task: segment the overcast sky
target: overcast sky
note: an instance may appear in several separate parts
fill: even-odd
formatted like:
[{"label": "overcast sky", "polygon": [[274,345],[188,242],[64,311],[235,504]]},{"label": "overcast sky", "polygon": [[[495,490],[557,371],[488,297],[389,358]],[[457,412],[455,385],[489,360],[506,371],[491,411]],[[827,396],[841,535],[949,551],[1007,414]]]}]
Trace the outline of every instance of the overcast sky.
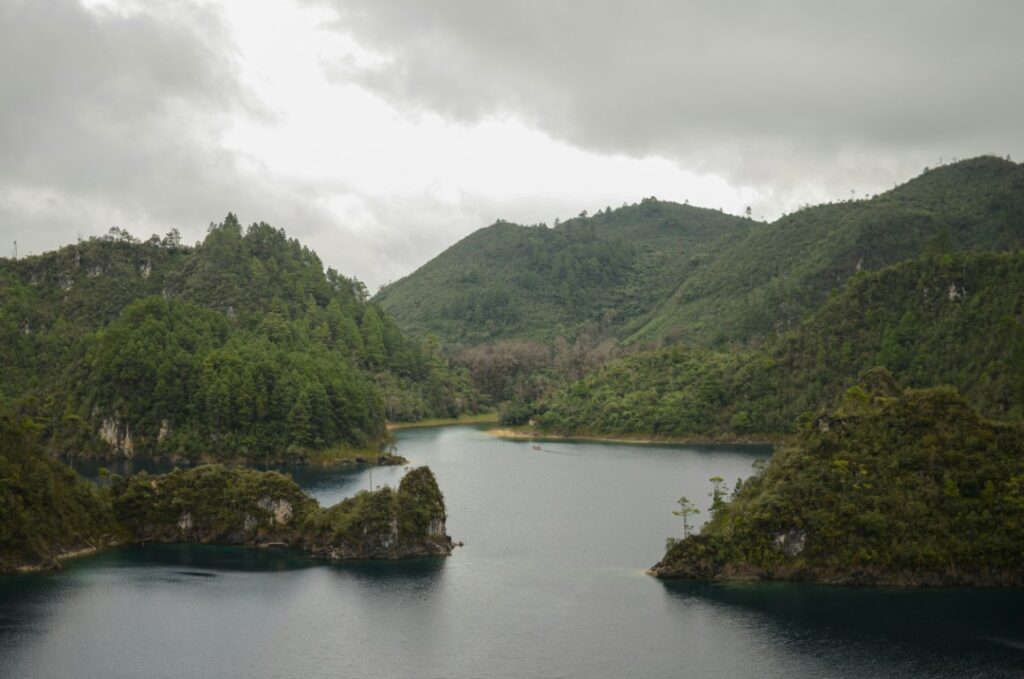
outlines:
[{"label": "overcast sky", "polygon": [[499,218],[534,224],[653,196],[740,213],[748,206],[770,220],[800,204],[883,191],[940,162],[986,153],[1024,157],[1024,2],[926,0],[897,2],[612,0],[280,0],[172,1],[147,0],[0,0],[0,255],[37,253],[120,225],[142,238],[177,227],[190,243],[231,210],[245,223],[267,220],[315,249],[326,264],[364,280],[371,289],[405,275],[468,233]]}]

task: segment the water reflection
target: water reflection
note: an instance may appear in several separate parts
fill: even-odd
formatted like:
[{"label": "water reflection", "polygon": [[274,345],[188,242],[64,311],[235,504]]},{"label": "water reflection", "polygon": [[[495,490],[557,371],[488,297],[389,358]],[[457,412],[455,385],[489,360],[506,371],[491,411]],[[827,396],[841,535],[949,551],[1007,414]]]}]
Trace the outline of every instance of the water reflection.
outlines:
[{"label": "water reflection", "polygon": [[706,583],[683,581],[662,581],[663,588],[687,615],[697,608],[713,609],[718,615],[730,615],[737,623],[772,635],[774,642],[800,653],[839,657],[848,664],[851,658],[887,664],[888,671],[942,676],[1020,676],[1006,669],[1017,663],[1024,667],[1024,593],[1016,590],[859,588],[786,583]]}]

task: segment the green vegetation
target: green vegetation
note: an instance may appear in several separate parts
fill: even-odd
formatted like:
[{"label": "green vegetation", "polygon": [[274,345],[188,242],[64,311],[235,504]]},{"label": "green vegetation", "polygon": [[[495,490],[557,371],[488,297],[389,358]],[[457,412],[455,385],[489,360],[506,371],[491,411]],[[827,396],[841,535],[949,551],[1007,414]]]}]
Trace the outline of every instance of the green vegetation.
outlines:
[{"label": "green vegetation", "polygon": [[125,542],[198,542],[224,544],[279,544],[304,549],[323,558],[390,558],[449,554],[452,544],[445,532],[445,509],[442,494],[431,471],[424,466],[406,473],[397,491],[388,488],[362,492],[326,510],[283,474],[220,465],[206,465],[155,476],[143,473],[127,478],[114,475],[97,487],[63,464],[47,456],[38,441],[39,428],[26,419],[20,419],[8,412],[0,412],[0,513],[0,573],[55,566],[63,556]]},{"label": "green vegetation", "polygon": [[410,428],[435,427],[441,427],[453,425],[490,424],[495,424],[499,422],[499,415],[495,412],[489,412],[470,415],[465,415],[454,418],[440,418],[426,419],[413,422],[406,422],[389,424],[388,430],[398,430]]},{"label": "green vegetation", "polygon": [[167,474],[152,476],[143,472],[127,478],[114,476],[110,484],[110,493],[115,517],[135,542],[207,542],[228,544],[282,541],[291,534],[288,528],[294,520],[299,525],[319,509],[315,501],[307,495],[288,477],[276,472],[264,472],[216,464],[201,466],[185,470],[177,469]]},{"label": "green vegetation", "polygon": [[1019,424],[1004,424],[984,419],[950,387],[900,391],[885,370],[876,370],[860,385],[850,389],[840,410],[807,423],[792,446],[777,451],[764,471],[740,484],[729,503],[719,494],[701,534],[670,542],[665,558],[652,571],[656,576],[704,579],[741,579],[762,578],[821,581],[848,584],[936,585],[1024,585],[1020,559],[1024,533],[1024,428]]},{"label": "green vegetation", "polygon": [[435,334],[449,345],[475,345],[510,339],[550,342],[561,335],[571,342],[583,325],[596,324],[602,334],[633,343],[681,342],[713,349],[735,343],[758,344],[768,337],[791,329],[857,272],[876,270],[923,255],[963,251],[1005,251],[1024,248],[1024,168],[996,157],[980,157],[931,170],[895,189],[874,197],[805,208],[768,224],[709,210],[648,199],[637,204],[574,219],[550,229],[542,225],[526,227],[500,221],[468,236],[409,276],[384,288],[376,298],[408,332]]},{"label": "green vegetation", "polygon": [[[1024,168],[1001,158],[981,157],[937,168],[879,196],[805,208],[768,224],[650,198],[638,204],[570,220],[552,229],[499,223],[470,235],[406,278],[383,289],[376,298],[407,331],[434,334],[455,351],[455,364],[464,367],[487,403],[502,410],[505,422],[525,422],[537,416],[536,403],[614,359],[659,347],[686,347],[684,362],[704,360],[714,351],[709,372],[726,371],[701,394],[685,394],[681,402],[714,408],[724,399],[731,411],[715,428],[721,432],[790,431],[796,415],[835,398],[858,372],[880,361],[913,385],[953,382],[974,402],[994,415],[1011,416],[1013,405],[992,386],[974,385],[965,368],[959,376],[939,356],[969,356],[942,346],[942,330],[953,330],[960,339],[971,335],[970,327],[938,327],[946,322],[920,317],[915,304],[934,305],[940,300],[939,281],[973,306],[975,291],[993,292],[986,279],[977,287],[944,263],[970,261],[971,254],[1012,252],[1024,247]],[[799,341],[814,341],[824,356],[811,356],[809,346],[793,350],[804,365],[792,366],[801,375],[769,375],[766,382],[786,389],[776,404],[753,395],[754,402],[737,407],[729,384],[731,365],[746,365],[745,353],[757,359],[791,361],[779,342],[796,331]],[[634,425],[647,434],[664,429],[687,436],[700,428],[649,412],[663,406],[640,403],[614,423],[603,402],[577,418],[570,407],[559,407],[566,421],[549,423],[548,430],[621,432]],[[890,271],[889,284],[902,286],[892,295],[875,291],[874,307],[848,297],[845,309],[832,306],[845,331],[836,348],[823,340],[828,328],[809,329],[805,323],[837,294],[857,285],[868,274],[910,261],[933,261],[932,270],[905,270],[901,281]],[[914,361],[903,355],[914,332],[934,340]],[[1000,325],[1000,334],[1013,331],[993,304],[977,317]],[[909,316],[896,328],[887,312],[888,296]],[[880,356],[875,333],[881,323],[892,351]],[[970,367],[1004,382],[1005,371],[971,362]],[[653,367],[657,360],[642,358],[616,375]],[[688,380],[685,366],[672,370],[678,383]],[[627,400],[642,389],[638,387],[618,394]],[[840,319],[839,311],[868,314]],[[979,264],[970,276],[986,278]],[[989,406],[1002,397],[1004,411]],[[735,385],[740,399],[746,386]]]},{"label": "green vegetation", "polygon": [[407,277],[382,289],[375,299],[408,331],[421,334],[433,333],[450,345],[474,345],[508,339],[530,340],[547,343],[559,336],[572,339],[581,324],[594,323],[608,333],[636,323],[677,287],[687,274],[727,239],[751,229],[752,221],[709,210],[648,199],[638,204],[600,211],[590,218],[582,216],[549,229],[543,225],[523,226],[500,221],[467,237]]},{"label": "green vegetation", "polygon": [[475,410],[477,397],[466,375],[452,368],[436,343],[409,339],[379,306],[368,301],[364,285],[323,267],[316,255],[280,230],[261,223],[244,229],[230,213],[221,225],[212,225],[202,245],[183,247],[175,232],[140,243],[122,230],[37,257],[0,261],[0,400],[43,426],[43,439],[51,451],[101,455],[113,453],[173,458],[254,461],[302,459],[318,449],[372,446],[385,435],[385,421],[454,416]]},{"label": "green vegetation", "polygon": [[445,509],[442,495],[430,470],[424,466],[406,474],[397,491],[387,487],[374,491],[363,491],[329,508],[321,508],[289,478],[275,472],[263,472],[220,465],[207,465],[157,476],[139,474],[127,479],[114,477],[110,489],[114,513],[134,542],[198,542],[224,544],[279,544],[304,549],[319,557],[334,559],[375,558],[444,555],[450,552],[451,542],[445,532]]},{"label": "green vegetation", "polygon": [[520,423],[533,419],[543,432],[580,435],[627,434],[670,437],[744,438],[792,433],[799,418],[836,404],[860,373],[877,364],[887,367],[902,383],[917,387],[951,383],[988,416],[1010,419],[1024,418],[1024,254],[965,254],[929,255],[873,273],[861,272],[803,323],[762,350],[723,352],[672,347],[611,362],[524,412],[506,414],[506,422]]},{"label": "green vegetation", "polygon": [[745,234],[734,238],[694,270],[652,316],[648,323],[627,339],[631,342],[667,339],[718,348],[734,343],[757,344],[797,326],[806,314],[822,305],[831,291],[841,288],[856,272],[875,270],[923,255],[967,251],[1006,251],[1024,248],[1024,167],[995,157],[981,157],[928,171],[902,186],[869,199],[809,207],[765,225],[756,225]]},{"label": "green vegetation", "polygon": [[12,571],[21,566],[52,566],[62,554],[98,547],[118,533],[109,501],[90,484],[65,465],[46,456],[38,442],[38,428],[29,421],[19,418],[8,412],[0,412],[0,517],[0,573]]}]

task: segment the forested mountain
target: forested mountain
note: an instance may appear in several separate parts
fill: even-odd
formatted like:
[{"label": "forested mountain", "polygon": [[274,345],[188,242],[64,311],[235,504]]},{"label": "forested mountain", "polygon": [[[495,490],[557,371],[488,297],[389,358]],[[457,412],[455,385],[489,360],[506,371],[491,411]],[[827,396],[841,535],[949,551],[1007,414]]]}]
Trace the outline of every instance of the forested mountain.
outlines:
[{"label": "forested mountain", "polygon": [[[713,477],[711,520],[698,535],[670,541],[667,554],[652,571],[657,576],[708,579],[771,579],[810,580],[845,584],[1021,586],[1024,582],[1020,559],[1024,528],[1024,430],[1020,424],[1004,424],[981,418],[951,387],[901,391],[883,372],[874,372],[868,382],[853,389],[840,410],[807,423],[794,444],[776,453],[763,472],[737,485],[731,502],[722,479]],[[683,497],[678,514],[691,514],[695,507]]]},{"label": "forested mountain", "polygon": [[968,250],[1009,251],[1024,247],[1024,166],[997,157],[980,157],[931,170],[905,184],[872,198],[806,208],[766,225],[757,225],[740,238],[733,239],[695,270],[628,341],[671,339],[706,346],[720,346],[730,343],[758,343],[767,336],[791,329],[858,271],[877,269],[925,254]]},{"label": "forested mountain", "polygon": [[836,405],[859,374],[876,365],[885,367],[907,386],[956,385],[973,405],[989,416],[1007,419],[1024,419],[1024,251],[1010,254],[976,253],[928,255],[875,272],[860,272],[802,324],[760,350],[720,351],[674,346],[617,360],[559,391],[538,406],[514,412],[520,422],[532,417],[544,431],[583,434],[634,434],[670,437],[727,438],[792,432],[801,413],[815,413],[824,405]]},{"label": "forested mountain", "polygon": [[466,379],[452,372],[438,346],[407,337],[376,304],[368,302],[364,285],[323,267],[318,257],[279,229],[260,223],[244,229],[231,214],[222,224],[212,226],[202,244],[184,247],[175,232],[140,243],[121,230],[46,254],[17,261],[0,259],[0,398],[41,424],[51,449],[184,457],[243,458],[294,455],[338,445],[365,446],[383,437],[385,415],[398,419],[452,415],[473,407],[475,396]]},{"label": "forested mountain", "polygon": [[571,337],[582,322],[599,323],[619,335],[644,323],[649,312],[665,299],[691,272],[729,240],[747,232],[756,222],[711,210],[648,199],[640,203],[569,220],[552,228],[500,222],[471,234],[405,278],[382,289],[375,298],[405,330],[416,333],[433,333],[449,344],[472,345],[508,339],[549,341],[558,336]]},{"label": "forested mountain", "polygon": [[805,208],[769,224],[698,208],[646,199],[642,203],[571,220],[553,228],[527,227],[501,222],[471,234],[409,276],[384,288],[376,298],[406,331],[436,334],[447,343],[474,345],[511,338],[547,341],[560,334],[572,338],[575,328],[586,321],[605,324],[624,344],[678,343],[717,348],[732,343],[759,345],[766,337],[790,330],[858,271],[879,269],[923,254],[969,250],[1006,251],[1024,247],[1024,167],[996,157],[981,157],[930,170],[901,186],[873,197]]}]

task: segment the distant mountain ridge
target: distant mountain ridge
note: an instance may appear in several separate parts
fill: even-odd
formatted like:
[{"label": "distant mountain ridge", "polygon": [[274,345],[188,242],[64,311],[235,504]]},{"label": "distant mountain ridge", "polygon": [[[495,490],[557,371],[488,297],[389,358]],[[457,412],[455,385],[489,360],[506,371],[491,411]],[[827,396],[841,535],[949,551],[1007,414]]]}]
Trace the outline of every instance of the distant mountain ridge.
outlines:
[{"label": "distant mountain ridge", "polygon": [[548,229],[544,226],[523,226],[501,221],[469,235],[407,277],[383,288],[374,299],[405,329],[416,334],[433,333],[449,344],[469,345],[506,339],[550,340],[558,334],[569,335],[582,323],[599,323],[620,328],[638,326],[659,301],[671,293],[701,260],[712,255],[726,240],[748,231],[755,222],[716,211],[648,199],[639,203],[572,219]]},{"label": "distant mountain ridge", "polygon": [[980,157],[936,168],[874,198],[809,207],[767,224],[710,210],[647,199],[641,203],[571,220],[550,229],[501,223],[476,231],[410,275],[382,289],[375,298],[408,332],[433,333],[449,344],[473,345],[505,339],[547,340],[585,323],[605,324],[624,344],[684,343],[710,347],[760,342],[791,329],[858,271],[879,269],[926,253],[964,250],[1008,251],[1024,247],[1024,167],[996,157]]}]

